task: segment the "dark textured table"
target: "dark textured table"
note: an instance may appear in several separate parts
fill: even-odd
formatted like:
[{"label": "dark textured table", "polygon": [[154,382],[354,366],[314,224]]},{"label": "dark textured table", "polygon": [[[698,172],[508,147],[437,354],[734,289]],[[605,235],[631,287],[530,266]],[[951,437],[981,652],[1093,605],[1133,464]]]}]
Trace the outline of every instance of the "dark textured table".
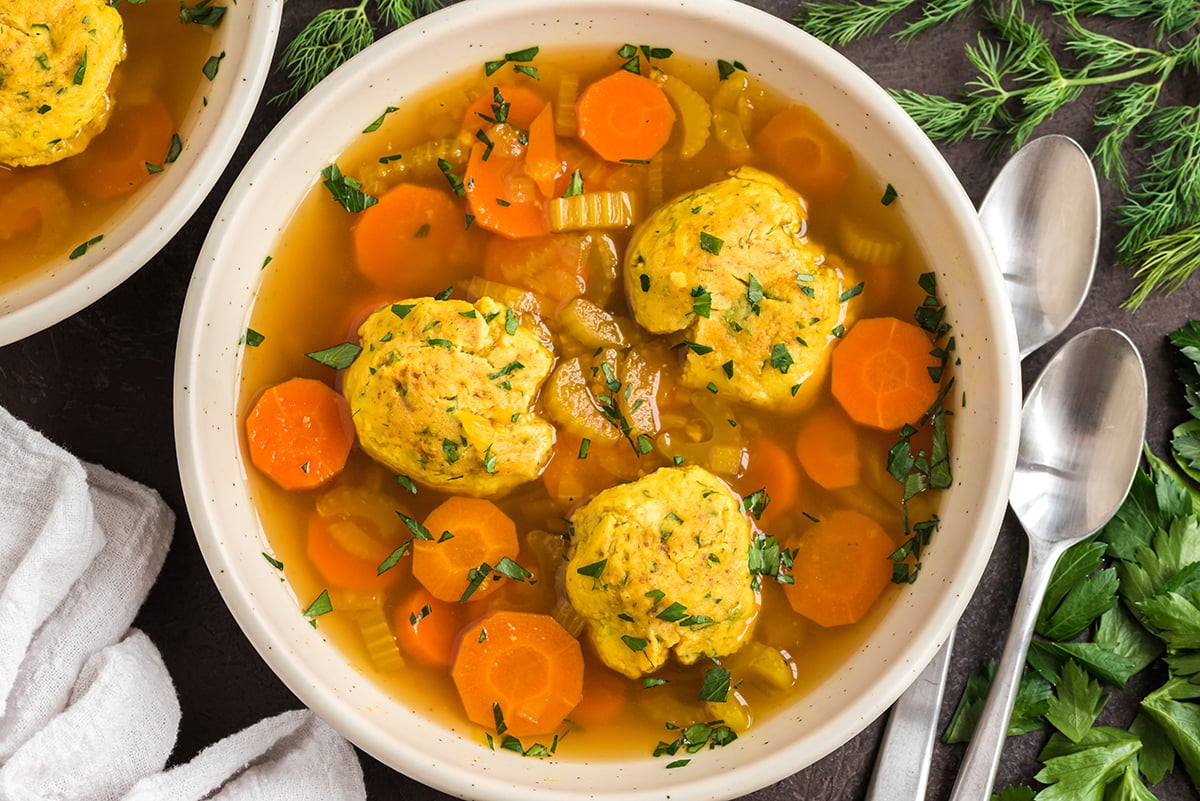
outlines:
[{"label": "dark textured table", "polygon": [[[175,681],[182,705],[182,725],[173,762],[187,761],[204,746],[267,716],[300,704],[273,675],[240,632],[213,585],[189,526],[177,471],[172,418],[172,373],[178,319],[194,262],[221,198],[260,141],[285,110],[263,101],[227,173],[196,215],[154,260],[100,302],[48,330],[0,349],[0,405],[85,460],[96,462],[155,488],[179,516],[175,538],[161,575],[136,622],[158,645]],[[1099,324],[1119,328],[1131,336],[1144,355],[1152,387],[1148,439],[1156,452],[1166,456],[1169,429],[1186,415],[1164,334],[1200,313],[1200,278],[1168,298],[1154,296],[1135,315],[1118,307],[1132,288],[1128,271],[1111,263],[1119,232],[1112,223],[1113,190],[1104,186],[1105,232],[1093,292],[1068,334]],[[972,665],[999,654],[1018,587],[1023,537],[1010,514],[988,570],[958,628],[943,723]],[[847,55],[884,86],[945,92],[957,88],[971,74],[962,47],[978,30],[969,20],[923,36],[907,49],[882,37],[846,48]],[[878,720],[845,746],[787,780],[749,796],[757,801],[781,799],[863,799],[884,723]],[[941,148],[973,200],[978,203],[1002,162],[981,143],[971,142]],[[429,801],[445,797],[363,755],[369,798]],[[1044,735],[1034,734],[1009,740],[999,778],[1003,783],[1030,779]],[[1085,94],[1083,102],[1044,125],[1037,133],[1066,133],[1089,149],[1096,141],[1089,124],[1092,98]],[[929,799],[947,798],[963,747],[938,746],[931,772]],[[1130,720],[1139,694],[1154,688],[1161,677],[1150,678],[1111,701],[1100,721],[1124,726]],[[290,0],[285,9],[282,45],[320,8],[336,5],[328,0]],[[1179,771],[1154,789],[1162,801],[1190,801],[1198,796]],[[787,20],[795,14],[798,0],[759,0],[753,3]],[[1167,86],[1177,102],[1200,103],[1200,86],[1185,87],[1178,79]],[[1026,382],[1032,380],[1054,349],[1055,342],[1024,364]],[[265,97],[283,89],[282,76],[272,74]]]}]

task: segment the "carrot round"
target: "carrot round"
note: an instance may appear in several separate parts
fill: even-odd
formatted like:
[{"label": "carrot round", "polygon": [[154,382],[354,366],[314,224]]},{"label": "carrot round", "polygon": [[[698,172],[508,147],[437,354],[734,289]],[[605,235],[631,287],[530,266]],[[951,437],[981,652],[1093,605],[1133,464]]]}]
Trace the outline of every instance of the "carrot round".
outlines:
[{"label": "carrot round", "polygon": [[289,490],[311,489],[324,483],[343,469],[353,443],[354,433],[347,402],[341,395],[320,381],[306,378],[292,378],[267,390],[257,401],[246,418],[246,435],[251,462],[282,488]]},{"label": "carrot round", "polygon": [[670,138],[676,115],[665,93],[655,81],[625,70],[620,70],[591,84],[581,93],[577,105],[578,137],[602,157],[610,161],[649,160],[661,150]]},{"label": "carrot round", "polygon": [[854,510],[839,510],[829,514],[806,530],[795,544],[792,574],[795,583],[782,585],[789,604],[799,614],[825,627],[851,624],[861,620],[891,580],[893,569],[889,556],[896,550],[892,540],[876,521]]},{"label": "carrot round", "polygon": [[582,698],[584,664],[579,642],[549,615],[505,610],[490,613],[462,631],[454,657],[451,674],[469,719],[490,729],[497,726],[497,709],[508,734],[519,737],[553,732]]},{"label": "carrot round", "polygon": [[447,192],[417,184],[405,183],[396,186],[381,196],[378,203],[361,212],[354,227],[355,264],[358,270],[374,284],[392,291],[396,297],[419,297],[433,295],[443,290],[455,280],[468,277],[478,249],[477,236],[466,228],[466,207]]},{"label": "carrot round", "polygon": [[64,225],[71,213],[70,200],[66,190],[52,173],[34,171],[24,175],[20,175],[13,181],[0,183],[0,242],[39,228],[43,235]]},{"label": "carrot round", "polygon": [[859,483],[861,470],[857,435],[853,425],[845,413],[835,407],[825,407],[811,413],[802,425],[796,439],[796,453],[802,469],[816,484],[830,491],[853,486]]},{"label": "carrot round", "polygon": [[933,346],[927,333],[917,326],[892,317],[860,319],[845,335],[833,352],[831,362],[831,386],[833,395],[851,418],[862,424],[885,430],[899,430],[904,424],[916,422],[931,406],[937,398],[939,387],[932,377],[931,369],[940,366],[940,360],[931,353]]},{"label": "carrot round", "polygon": [[[518,84],[495,85],[483,93],[468,106],[463,122],[463,130],[473,136],[477,130],[485,130],[496,122],[505,122],[519,129],[529,130],[535,118],[547,105],[547,101],[531,88]],[[502,120],[497,118],[499,105],[504,107]]]},{"label": "carrot round", "polygon": [[585,448],[583,438],[561,429],[557,435],[553,457],[542,473],[542,479],[549,495],[564,508],[569,508],[606,488],[636,477],[642,465],[635,451],[625,440],[610,445],[590,440]]},{"label": "carrot round", "polygon": [[585,668],[584,681],[584,694],[582,700],[570,713],[571,722],[584,726],[597,726],[609,723],[617,719],[630,704],[632,685],[627,678],[605,667],[592,663]]},{"label": "carrot round", "polygon": [[435,597],[425,587],[418,587],[414,591],[403,597],[394,609],[394,631],[396,639],[405,653],[420,663],[434,667],[448,667],[451,657],[458,634],[467,622],[465,609],[461,604],[444,601]]},{"label": "carrot round", "polygon": [[772,117],[755,137],[755,146],[775,172],[802,193],[815,197],[826,197],[835,193],[845,185],[853,170],[854,162],[850,149],[837,138],[813,111],[805,106],[796,105],[784,109]]},{"label": "carrot round", "polygon": [[544,197],[549,198],[561,194],[558,190],[558,183],[566,174],[565,162],[559,158],[554,125],[554,114],[550,104],[546,104],[529,126],[525,171],[535,182]]},{"label": "carrot round", "polygon": [[353,519],[340,516],[327,518],[314,511],[309,517],[306,544],[307,555],[328,584],[340,588],[374,594],[388,586],[397,578],[397,574],[391,571],[379,574],[378,567],[396,547],[380,539],[370,526]]},{"label": "carrot round", "polygon": [[550,229],[543,198],[534,180],[526,174],[524,154],[513,155],[493,142],[491,146],[477,141],[472,147],[464,179],[467,200],[476,225],[510,238],[532,237],[549,233]]},{"label": "carrot round", "polygon": [[130,193],[163,168],[171,146],[175,124],[166,106],[161,100],[154,99],[148,102],[131,106],[117,105],[103,133],[94,138],[83,153],[65,163],[72,182],[84,193],[96,200],[108,200]]},{"label": "carrot round", "polygon": [[796,461],[788,451],[767,436],[760,435],[753,438],[748,447],[748,460],[746,469],[738,483],[749,493],[765,489],[771,501],[761,513],[761,520],[768,520],[793,507],[798,497],[801,478]]},{"label": "carrot round", "polygon": [[483,272],[486,279],[527,289],[559,306],[584,294],[588,290],[590,238],[585,235],[560,233],[524,239],[491,238],[485,250]]},{"label": "carrot round", "polygon": [[[514,558],[518,555],[519,545],[514,522],[493,502],[483,499],[454,496],[433,509],[423,522],[433,540],[416,539],[413,544],[413,574],[434,597],[444,601],[477,600],[494,591],[501,583],[490,570],[504,557]],[[477,582],[476,572],[486,563],[489,573]]]}]

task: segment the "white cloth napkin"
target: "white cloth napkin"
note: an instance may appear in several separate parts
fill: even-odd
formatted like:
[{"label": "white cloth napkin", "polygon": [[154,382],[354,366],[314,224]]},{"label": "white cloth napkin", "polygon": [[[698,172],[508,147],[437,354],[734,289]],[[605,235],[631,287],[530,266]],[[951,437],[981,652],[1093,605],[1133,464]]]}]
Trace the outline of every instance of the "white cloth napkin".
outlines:
[{"label": "white cloth napkin", "polygon": [[163,770],[175,745],[181,710],[171,678],[156,647],[144,633],[130,627],[164,561],[174,529],[174,516],[155,491],[96,466],[82,463],[0,408],[0,801],[160,801],[285,801],[360,801],[366,798],[361,767],[351,746],[309,710],[292,711],[261,721],[205,749],[190,762]]}]

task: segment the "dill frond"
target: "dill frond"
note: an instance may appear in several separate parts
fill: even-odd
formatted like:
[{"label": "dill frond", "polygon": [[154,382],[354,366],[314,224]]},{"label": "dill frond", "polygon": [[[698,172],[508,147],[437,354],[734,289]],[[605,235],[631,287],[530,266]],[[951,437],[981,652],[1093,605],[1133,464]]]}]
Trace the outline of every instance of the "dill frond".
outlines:
[{"label": "dill frond", "polygon": [[[290,104],[309,91],[334,70],[375,41],[376,30],[367,10],[369,0],[361,0],[357,5],[323,10],[310,20],[282,52],[278,68],[286,73],[291,83],[289,88],[272,98],[272,102]],[[410,22],[420,14],[433,10],[440,6],[439,0],[375,0],[375,11],[381,25],[388,28],[398,28]]]},{"label": "dill frond", "polygon": [[921,15],[918,19],[907,25],[895,36],[906,42],[923,32],[940,26],[964,17],[976,4],[976,0],[927,0],[923,6]]},{"label": "dill frond", "polygon": [[1191,224],[1146,241],[1131,255],[1137,266],[1132,275],[1138,283],[1131,295],[1121,304],[1133,312],[1153,293],[1158,291],[1167,296],[1181,287],[1190,276],[1200,268],[1200,218]]},{"label": "dill frond", "polygon": [[819,0],[803,4],[794,20],[805,31],[828,44],[841,45],[876,34],[897,14],[913,5],[918,0],[853,0],[847,3],[836,0]]}]

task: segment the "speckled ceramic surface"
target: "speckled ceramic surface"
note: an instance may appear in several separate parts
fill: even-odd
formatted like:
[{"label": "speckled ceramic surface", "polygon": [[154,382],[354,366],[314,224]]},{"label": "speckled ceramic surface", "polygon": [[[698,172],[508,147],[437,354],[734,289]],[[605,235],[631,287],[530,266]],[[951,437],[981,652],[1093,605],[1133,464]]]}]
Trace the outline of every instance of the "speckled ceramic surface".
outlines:
[{"label": "speckled ceramic surface", "polygon": [[[459,797],[523,800],[541,794],[567,799],[728,799],[778,781],[836,749],[877,718],[915,676],[959,618],[983,571],[1002,520],[1016,447],[1021,384],[1014,335],[1002,283],[969,199],[937,150],[875,83],[842,57],[776,17],[731,0],[617,0],[563,4],[554,0],[466,1],[418,21],[381,41],[317,88],[289,113],[253,156],[221,207],[199,259],[186,301],[176,359],[175,426],[183,489],[202,552],[225,601],[257,651],[294,692],[369,754],[424,783]],[[351,668],[297,610],[297,600],[261,556],[265,543],[244,479],[235,408],[239,377],[239,339],[245,331],[264,260],[298,203],[326,165],[385,107],[402,103],[432,81],[529,43],[622,43],[634,32],[639,39],[694,55],[753,61],[755,72],[776,89],[815,108],[852,147],[868,170],[903,190],[905,208],[939,284],[957,340],[956,394],[970,401],[954,415],[954,488],[943,498],[941,535],[924,560],[923,577],[884,613],[864,645],[836,675],[726,748],[706,753],[682,771],[668,771],[655,759],[589,763],[562,756],[542,761],[488,750],[472,727],[445,728],[398,704]]]},{"label": "speckled ceramic surface", "polygon": [[283,0],[257,0],[240,5],[231,5],[214,34],[213,53],[224,53],[218,74],[194,99],[195,110],[179,129],[183,150],[174,165],[130,197],[118,214],[104,226],[103,240],[91,246],[83,256],[71,260],[65,255],[32,278],[0,292],[0,347],[58,323],[106,294],[150,260],[195,213],[228,164],[252,116],[265,83],[279,29]]}]

